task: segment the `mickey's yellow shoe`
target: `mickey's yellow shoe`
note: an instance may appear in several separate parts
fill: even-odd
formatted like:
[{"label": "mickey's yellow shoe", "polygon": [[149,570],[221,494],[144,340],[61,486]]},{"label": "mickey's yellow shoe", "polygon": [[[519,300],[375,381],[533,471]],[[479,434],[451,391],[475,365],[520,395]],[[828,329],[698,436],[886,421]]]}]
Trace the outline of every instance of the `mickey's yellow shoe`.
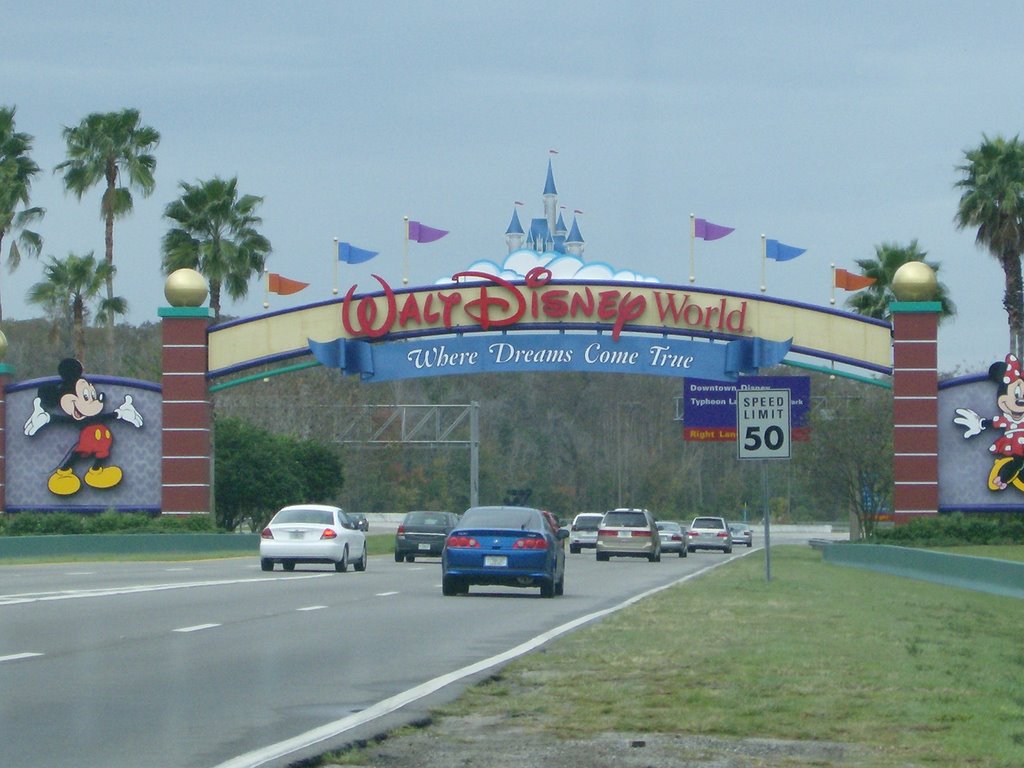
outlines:
[{"label": "mickey's yellow shoe", "polygon": [[122,471],[119,467],[113,466],[92,468],[85,475],[85,483],[93,488],[102,489],[112,488],[121,482],[123,475]]},{"label": "mickey's yellow shoe", "polygon": [[81,487],[81,480],[75,475],[71,469],[58,469],[49,478],[47,485],[50,492],[56,495],[67,496],[75,494]]}]

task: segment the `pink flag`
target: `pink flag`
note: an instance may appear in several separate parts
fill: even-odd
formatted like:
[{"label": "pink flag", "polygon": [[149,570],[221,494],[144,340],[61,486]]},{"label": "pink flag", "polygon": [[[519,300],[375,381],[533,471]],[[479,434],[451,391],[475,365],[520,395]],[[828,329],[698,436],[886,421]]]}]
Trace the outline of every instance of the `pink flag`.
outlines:
[{"label": "pink flag", "polygon": [[709,241],[719,239],[726,236],[734,231],[734,228],[718,225],[701,218],[696,218],[694,222],[694,236]]},{"label": "pink flag", "polygon": [[434,228],[424,225],[417,221],[408,221],[408,239],[420,243],[427,243],[435,241],[447,235],[449,231]]}]

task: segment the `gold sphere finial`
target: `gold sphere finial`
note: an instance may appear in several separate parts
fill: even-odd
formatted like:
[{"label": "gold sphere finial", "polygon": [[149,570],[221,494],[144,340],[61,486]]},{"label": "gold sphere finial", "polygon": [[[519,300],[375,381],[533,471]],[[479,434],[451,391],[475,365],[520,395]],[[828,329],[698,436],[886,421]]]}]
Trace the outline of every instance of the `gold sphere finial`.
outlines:
[{"label": "gold sphere finial", "polygon": [[898,268],[893,278],[892,289],[897,299],[901,301],[913,302],[934,301],[937,291],[937,280],[934,270],[922,261],[909,261]]},{"label": "gold sphere finial", "polygon": [[206,301],[208,294],[208,287],[205,279],[198,271],[188,268],[182,268],[173,272],[166,278],[164,291],[165,296],[172,307],[199,307]]}]

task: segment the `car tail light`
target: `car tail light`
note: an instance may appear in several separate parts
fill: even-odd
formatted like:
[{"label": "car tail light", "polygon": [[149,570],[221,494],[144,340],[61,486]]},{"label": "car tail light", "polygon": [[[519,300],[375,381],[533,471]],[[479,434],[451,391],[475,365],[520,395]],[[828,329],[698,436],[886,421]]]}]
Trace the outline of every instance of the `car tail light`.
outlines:
[{"label": "car tail light", "polygon": [[613,536],[613,537],[617,535],[616,531],[611,530],[607,529],[598,529],[598,536]]},{"label": "car tail light", "polygon": [[679,534],[672,534],[671,539],[673,541],[682,541],[682,536]]},{"label": "car tail light", "polygon": [[637,530],[632,532],[631,536],[636,537],[651,537],[652,535],[649,530]]},{"label": "car tail light", "polygon": [[321,540],[328,539],[333,539],[337,537],[337,532],[330,528],[326,528],[323,532],[320,538]]},{"label": "car tail light", "polygon": [[270,528],[266,526],[261,532],[261,538],[266,539],[273,539],[274,537],[272,532]]},{"label": "car tail light", "polygon": [[699,534],[695,531],[687,531],[687,536],[692,538],[696,538]]},{"label": "car tail light", "polygon": [[546,550],[548,547],[548,543],[546,539],[542,538],[522,538],[515,541],[513,545],[513,549]]},{"label": "car tail light", "polygon": [[404,535],[405,531],[404,524],[399,524],[398,529],[397,527],[396,534],[399,535]]},{"label": "car tail light", "polygon": [[726,538],[730,535],[726,532],[719,532],[717,535],[718,538]]},{"label": "car tail light", "polygon": [[473,537],[461,535],[455,535],[449,537],[447,541],[447,546],[457,548],[479,548],[480,546],[479,542]]}]

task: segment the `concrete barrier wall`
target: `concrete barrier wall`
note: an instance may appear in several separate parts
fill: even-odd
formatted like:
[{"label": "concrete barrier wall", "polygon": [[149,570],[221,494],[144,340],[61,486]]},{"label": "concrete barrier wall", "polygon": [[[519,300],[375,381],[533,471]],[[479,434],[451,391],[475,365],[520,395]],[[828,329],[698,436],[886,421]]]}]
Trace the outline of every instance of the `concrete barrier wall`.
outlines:
[{"label": "concrete barrier wall", "polygon": [[833,564],[854,567],[957,587],[1018,598],[1024,598],[1024,563],[987,558],[943,553],[926,550],[885,545],[831,543],[821,547],[824,561]]}]

